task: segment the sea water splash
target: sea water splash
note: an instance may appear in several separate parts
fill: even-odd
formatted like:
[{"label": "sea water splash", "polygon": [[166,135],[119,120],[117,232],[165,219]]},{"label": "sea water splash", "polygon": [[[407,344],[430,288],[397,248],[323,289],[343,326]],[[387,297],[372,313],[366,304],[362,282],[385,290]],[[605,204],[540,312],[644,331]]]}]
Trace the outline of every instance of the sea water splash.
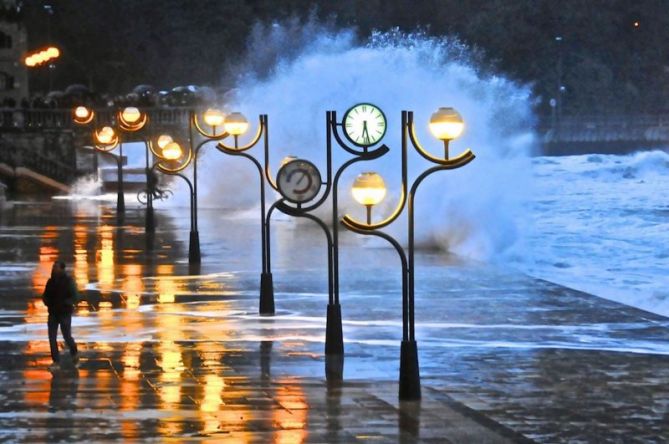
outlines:
[{"label": "sea water splash", "polygon": [[[336,109],[340,119],[346,109],[359,102],[371,102],[383,109],[388,119],[388,131],[383,141],[392,151],[380,160],[363,164],[342,177],[340,188],[343,210],[362,218],[362,209],[351,200],[348,190],[355,176],[362,171],[375,170],[382,174],[389,188],[386,201],[376,212],[379,219],[394,208],[399,194],[400,168],[401,110],[414,110],[419,138],[438,156],[442,151],[441,143],[430,136],[427,126],[431,113],[441,106],[452,106],[461,112],[467,127],[462,137],[451,144],[452,156],[470,147],[477,155],[477,159],[462,169],[437,174],[424,183],[417,198],[417,240],[424,246],[438,246],[460,255],[480,259],[495,257],[515,243],[522,229],[522,207],[527,198],[528,182],[531,178],[528,155],[534,147],[530,90],[498,76],[480,73],[469,56],[467,48],[455,40],[429,37],[421,33],[405,34],[398,31],[373,34],[367,42],[357,42],[351,31],[337,31],[312,24],[299,29],[276,24],[257,28],[249,48],[249,56],[270,62],[243,65],[256,69],[237,78],[237,87],[224,105],[227,111],[241,111],[249,117],[264,113],[269,115],[271,162],[274,172],[285,155],[295,155],[315,162],[324,174],[325,168],[325,112]],[[257,173],[245,159],[235,159],[210,150],[204,157],[200,183],[202,206],[251,207],[257,205]],[[415,152],[410,152],[409,173],[413,177],[428,167]],[[347,158],[342,151],[335,149],[335,163],[339,164]],[[393,229],[400,235],[401,225]]]},{"label": "sea water splash", "polygon": [[585,155],[558,157],[538,157],[533,160],[533,170],[536,177],[536,192],[530,213],[535,229],[526,241],[525,249],[533,254],[521,254],[510,262],[531,275],[653,312],[669,316],[669,206],[666,201],[665,190],[669,189],[669,154],[662,151],[643,151],[629,155]]}]

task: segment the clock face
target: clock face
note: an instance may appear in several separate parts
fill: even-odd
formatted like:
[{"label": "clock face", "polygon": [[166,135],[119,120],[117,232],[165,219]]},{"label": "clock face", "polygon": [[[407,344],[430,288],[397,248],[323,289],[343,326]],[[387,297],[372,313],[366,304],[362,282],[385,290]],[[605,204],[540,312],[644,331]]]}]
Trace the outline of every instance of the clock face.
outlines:
[{"label": "clock face", "polygon": [[297,159],[289,162],[280,168],[277,174],[277,186],[282,196],[287,200],[291,202],[300,204],[312,200],[318,193],[322,184],[320,172],[313,163],[305,160]]},{"label": "clock face", "polygon": [[360,146],[368,146],[373,145],[384,137],[386,130],[386,119],[384,113],[377,106],[367,103],[360,103],[350,108],[345,114],[343,120],[344,133],[349,140],[354,144]]}]

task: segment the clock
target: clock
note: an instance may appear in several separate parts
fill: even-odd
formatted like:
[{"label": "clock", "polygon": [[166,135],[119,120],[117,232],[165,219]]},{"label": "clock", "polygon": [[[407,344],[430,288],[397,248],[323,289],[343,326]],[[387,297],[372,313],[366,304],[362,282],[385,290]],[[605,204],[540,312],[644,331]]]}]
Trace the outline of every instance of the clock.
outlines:
[{"label": "clock", "polygon": [[343,123],[344,133],[348,140],[354,144],[360,146],[367,147],[375,144],[382,139],[386,131],[386,118],[382,110],[373,104],[367,103],[360,103],[347,110],[343,118]]},{"label": "clock", "polygon": [[310,201],[317,196],[322,184],[320,172],[314,164],[306,160],[296,159],[287,163],[280,168],[277,174],[277,187],[281,195],[288,201],[299,204]]}]

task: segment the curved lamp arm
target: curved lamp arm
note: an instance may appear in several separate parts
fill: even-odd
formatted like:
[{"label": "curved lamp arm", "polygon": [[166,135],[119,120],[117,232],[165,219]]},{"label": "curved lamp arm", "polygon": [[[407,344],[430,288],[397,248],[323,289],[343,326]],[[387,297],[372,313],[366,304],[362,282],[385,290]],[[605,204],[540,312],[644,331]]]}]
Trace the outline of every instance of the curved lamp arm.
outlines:
[{"label": "curved lamp arm", "polygon": [[253,139],[246,145],[237,148],[229,146],[225,144],[221,141],[217,144],[217,148],[221,149],[223,151],[225,149],[237,151],[245,151],[251,148],[257,144],[261,137],[266,127],[265,122],[266,118],[262,114],[259,119],[259,123],[257,131]]},{"label": "curved lamp arm", "polygon": [[427,160],[434,163],[445,166],[452,166],[456,168],[464,165],[471,161],[475,157],[472,151],[469,148],[459,155],[451,159],[445,159],[436,157],[430,154],[421,144],[418,139],[415,131],[415,127],[413,119],[413,112],[408,112],[407,119],[408,117],[407,123],[409,139],[418,153]]},{"label": "curved lamp arm", "polygon": [[381,231],[366,229],[362,230],[351,226],[346,226],[352,231],[362,235],[370,235],[382,238],[391,244],[397,252],[401,262],[402,272],[402,298],[403,334],[403,341],[409,340],[409,311],[408,313],[409,303],[408,297],[409,293],[408,290],[409,268],[406,254],[399,242],[389,235]]},{"label": "curved lamp arm", "polygon": [[313,221],[320,226],[324,233],[329,247],[331,248],[333,244],[332,236],[326,224],[321,220],[315,216],[304,211],[304,209],[298,209],[287,205],[283,199],[282,199],[274,204],[274,207],[283,213],[290,216],[295,217],[300,217],[309,219]]},{"label": "curved lamp arm", "polygon": [[350,147],[343,139],[340,135],[338,129],[339,125],[337,122],[336,111],[330,111],[330,119],[329,123],[331,131],[340,147],[351,154],[357,156],[361,156],[368,153],[368,147],[363,148],[363,151]]},{"label": "curved lamp arm", "polygon": [[[191,207],[190,216],[190,228],[192,232],[195,227],[195,216],[193,211],[194,195],[194,190],[193,183],[183,174],[179,172],[181,170],[171,171],[165,171],[160,165],[158,161],[151,166],[150,170],[153,172],[157,168],[164,173],[173,176],[179,177],[185,181],[189,188],[190,193],[190,209]],[[188,165],[188,163],[185,164]]]},{"label": "curved lamp arm", "polygon": [[119,127],[123,130],[129,132],[134,132],[139,130],[143,128],[148,122],[148,114],[144,112],[140,113],[140,118],[137,122],[129,123],[124,120],[122,114],[124,113],[121,111],[117,111],[117,119]]},{"label": "curved lamp arm", "polygon": [[341,166],[337,172],[332,183],[328,182],[324,183],[326,187],[324,192],[320,198],[314,203],[308,206],[302,207],[301,206],[300,211],[307,212],[312,211],[317,208],[325,202],[329,196],[330,190],[338,185],[339,178],[346,168],[351,165],[360,161],[365,161],[377,159],[389,152],[389,148],[385,144],[372,151],[360,153],[354,158],[350,159]]},{"label": "curved lamp arm", "polygon": [[245,157],[253,163],[254,163],[258,170],[261,178],[262,179],[263,174],[263,170],[262,166],[254,157],[249,154],[239,150],[233,148],[225,147],[219,144],[217,148],[224,153],[229,155]]},{"label": "curved lamp arm", "polygon": [[265,161],[265,170],[264,168],[265,176],[266,178],[271,187],[276,191],[278,191],[278,185],[276,184],[276,180],[272,177],[272,173],[268,161],[268,156],[266,156]]},{"label": "curved lamp arm", "polygon": [[199,122],[197,114],[193,111],[191,111],[190,121],[192,125],[196,128],[197,132],[206,138],[212,140],[221,140],[226,138],[230,135],[225,131],[220,134],[210,133],[203,129]]},{"label": "curved lamp arm", "polygon": [[265,131],[264,132],[264,166],[265,164],[264,172],[266,180],[275,191],[278,191],[278,186],[270,168],[269,153],[269,140],[268,119],[267,115],[261,115],[261,118],[264,118]]},{"label": "curved lamp arm", "polygon": [[119,141],[118,136],[115,136],[115,138],[110,144],[100,145],[98,143],[94,143],[94,145],[95,149],[99,151],[104,153],[108,153],[112,151],[119,145]]},{"label": "curved lamp arm", "polygon": [[[149,139],[149,140],[145,141],[151,152],[155,156],[159,158],[164,160],[164,158],[162,154],[162,150],[158,150],[155,143]],[[207,143],[212,141],[210,140],[205,140],[201,142],[193,149],[193,156],[197,155],[198,151]],[[188,151],[191,152],[191,150]]]},{"label": "curved lamp arm", "polygon": [[188,150],[186,159],[178,164],[179,165],[174,168],[164,165],[159,162],[153,165],[157,168],[162,172],[168,174],[175,174],[180,172],[186,169],[190,163],[193,157],[193,153],[192,150]]},{"label": "curved lamp arm", "polygon": [[146,141],[146,143],[151,153],[155,156],[161,159],[163,159],[162,152],[157,150],[154,143],[150,140],[150,139]]},{"label": "curved lamp arm", "polygon": [[[348,214],[344,215],[341,221],[347,228],[353,231],[364,231],[377,230],[390,224],[396,220],[402,212],[406,204],[407,198],[408,171],[407,152],[407,138],[406,131],[402,131],[402,171],[401,194],[397,206],[391,214],[383,220],[377,223],[369,224],[360,222]],[[405,128],[409,114],[404,110],[402,113],[402,127]]]},{"label": "curved lamp arm", "polygon": [[406,185],[402,183],[401,195],[398,204],[392,213],[385,219],[381,222],[370,224],[360,222],[348,214],[344,215],[341,220],[342,224],[352,231],[360,230],[361,231],[370,231],[382,228],[390,224],[396,220],[402,212],[406,203],[407,198],[406,189]]},{"label": "curved lamp arm", "polygon": [[113,136],[109,143],[100,143],[98,138],[98,134],[101,129],[96,129],[94,128],[92,137],[94,146],[97,151],[103,152],[109,152],[115,149],[121,142],[120,137],[117,131],[113,131]]},{"label": "curved lamp arm", "polygon": [[[341,221],[346,227],[352,230],[358,230],[367,231],[379,229],[384,227],[395,221],[399,216],[403,210],[407,199],[407,191],[406,179],[403,179],[400,200],[395,210],[387,218],[380,222],[372,224],[368,224],[360,222],[355,219],[348,214],[344,215]],[[467,150],[466,152],[454,159],[444,162],[443,159],[439,162],[441,164],[430,169],[430,173],[441,170],[445,170],[456,169],[466,165],[476,158],[471,150]],[[414,185],[416,185],[425,177],[421,177]]]}]

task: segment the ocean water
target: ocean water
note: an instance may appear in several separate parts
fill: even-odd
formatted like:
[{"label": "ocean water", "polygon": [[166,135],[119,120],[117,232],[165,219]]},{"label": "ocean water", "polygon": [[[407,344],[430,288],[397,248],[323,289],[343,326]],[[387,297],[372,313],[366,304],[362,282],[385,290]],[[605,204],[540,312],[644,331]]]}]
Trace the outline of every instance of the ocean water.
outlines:
[{"label": "ocean water", "polygon": [[[484,256],[478,255],[480,248],[461,252],[448,250],[448,242],[440,243],[446,236],[455,234],[428,227],[428,234],[442,249],[476,261],[490,262],[539,278],[669,317],[669,203],[665,197],[669,186],[669,153],[657,150],[639,152],[628,155],[606,155],[592,154],[558,157],[539,156],[531,159],[529,190],[523,190],[524,208],[504,215],[506,228],[514,227],[512,238],[506,238],[504,246]],[[489,235],[482,227],[493,226],[494,214],[491,209],[491,219],[475,228],[462,230],[458,246],[486,243]],[[201,223],[206,227],[219,221],[209,212],[202,212]],[[86,195],[98,188],[88,179],[76,194]],[[158,202],[158,207],[171,207],[171,212],[183,209],[178,201]],[[255,220],[257,207],[238,212],[239,216]],[[360,245],[376,248],[385,246],[359,238]],[[220,205],[230,208],[237,202],[221,199]],[[459,217],[459,208],[452,207],[449,214]],[[116,200],[115,194],[108,194],[108,201]],[[106,196],[91,195],[99,200]],[[505,192],[514,192],[510,186]]]},{"label": "ocean water", "polygon": [[[657,313],[669,315],[668,283],[669,257],[669,208],[663,199],[669,184],[669,155],[661,151],[642,151],[628,156],[592,155],[557,157],[531,157],[539,151],[533,125],[531,88],[482,69],[466,47],[454,39],[429,37],[420,33],[380,32],[360,42],[351,30],[334,30],[315,23],[299,24],[291,23],[258,28],[248,43],[250,57],[241,60],[235,88],[220,105],[226,112],[242,111],[253,124],[258,113],[269,114],[271,170],[276,171],[284,155],[296,155],[316,163],[324,177],[325,111],[336,110],[341,118],[346,109],[358,102],[370,102],[382,107],[388,119],[388,131],[383,141],[392,151],[383,158],[351,169],[340,181],[340,209],[362,219],[365,209],[353,202],[347,189],[360,171],[379,171],[390,189],[385,201],[375,209],[375,218],[383,218],[394,209],[399,193],[400,111],[415,110],[418,136],[429,150],[439,154],[442,146],[426,131],[430,114],[440,106],[452,106],[459,110],[467,124],[463,136],[451,144],[452,155],[470,147],[478,158],[462,169],[436,174],[422,185],[416,200],[417,241],[421,247],[437,248],[471,260],[501,264],[534,276]],[[214,211],[222,208],[255,218],[257,205],[257,173],[247,160],[224,155],[212,147],[204,147],[199,165],[199,208]],[[190,203],[184,183],[174,183],[175,198],[155,205],[180,211]],[[412,178],[428,167],[414,152],[409,155],[409,173]],[[143,146],[126,147],[132,165],[142,166]],[[407,228],[400,219],[387,230],[402,240]],[[348,159],[343,150],[335,149],[335,165]],[[82,182],[76,190],[85,194],[96,186]],[[203,215],[200,220],[203,225],[220,223]],[[329,220],[327,203],[319,216]],[[259,149],[249,151],[261,157]]]},{"label": "ocean water", "polygon": [[669,317],[669,204],[666,193],[669,188],[669,154],[660,150],[639,152],[628,155],[585,155],[558,157],[535,157],[532,162],[534,195],[528,204],[529,227],[523,239],[515,248],[510,263],[527,274]]}]

